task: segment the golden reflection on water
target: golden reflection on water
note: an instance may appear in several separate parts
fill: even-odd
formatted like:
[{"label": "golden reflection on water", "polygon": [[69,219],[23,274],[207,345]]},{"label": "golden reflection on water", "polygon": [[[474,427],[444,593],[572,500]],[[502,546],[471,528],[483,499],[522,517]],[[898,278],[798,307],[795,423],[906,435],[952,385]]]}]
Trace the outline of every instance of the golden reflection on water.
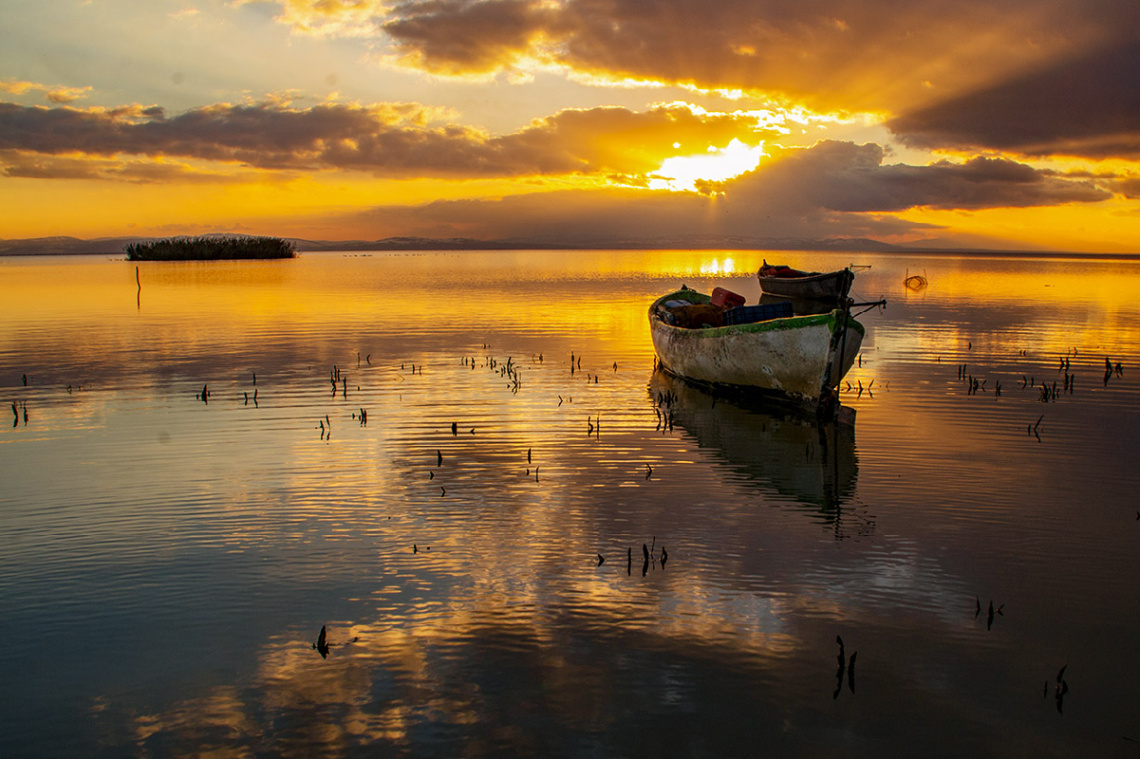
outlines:
[{"label": "golden reflection on water", "polygon": [[[566,637],[565,622],[542,611],[550,605],[513,600],[524,612],[502,619],[499,601],[489,597],[490,604],[456,598],[435,614],[414,614],[407,623],[361,623],[331,626],[328,639],[334,643],[327,661],[320,660],[308,640],[275,640],[258,653],[257,690],[238,693],[231,685],[214,688],[200,696],[175,702],[168,711],[137,716],[135,733],[140,751],[151,737],[163,735],[165,742],[192,747],[187,753],[199,755],[204,749],[221,756],[241,756],[258,749],[286,755],[302,755],[318,746],[321,752],[346,752],[357,746],[378,743],[409,747],[409,738],[423,721],[459,729],[497,721],[491,695],[480,691],[487,681],[464,682],[468,668],[481,666],[465,659],[487,645],[517,645],[525,681],[506,686],[509,693],[523,700],[510,706],[524,711],[557,713],[557,721],[569,729],[604,730],[616,705],[612,695],[612,655],[591,658],[567,654],[558,644]],[[752,620],[772,617],[766,601],[745,595],[716,600],[726,614],[710,618],[708,597],[721,594],[710,588],[685,589],[694,602],[671,604],[668,616],[658,621],[642,620],[640,626],[668,645],[716,648],[743,639],[751,649],[779,659],[790,654],[797,643],[791,635],[764,629]],[[630,630],[628,594],[609,593],[577,599],[581,608],[590,608],[593,627]],[[278,735],[266,735],[262,715],[268,713],[278,728]],[[501,741],[525,736],[498,736]]]},{"label": "golden reflection on water", "polygon": [[[616,731],[644,712],[703,714],[705,728],[741,721],[744,700],[811,731],[832,719],[820,711],[814,684],[830,705],[834,635],[842,629],[879,679],[867,705],[929,721],[946,689],[978,684],[927,659],[919,647],[949,648],[1006,683],[1028,678],[1025,648],[1039,650],[1052,640],[984,639],[963,603],[985,593],[1021,592],[1010,608],[1053,624],[1053,600],[1101,618],[1135,558],[1121,532],[1094,532],[1113,512],[1075,517],[1068,497],[1089,487],[1107,504],[1133,493],[1137,395],[1131,377],[1099,383],[1105,353],[1136,367],[1137,267],[1134,263],[860,256],[856,290],[864,298],[888,297],[887,310],[867,313],[868,338],[844,401],[858,410],[857,435],[845,436],[677,386],[678,406],[664,429],[655,399],[669,381],[653,374],[645,311],[651,298],[684,282],[707,291],[718,283],[756,300],[759,259],[822,270],[850,263],[853,255],[706,251],[310,255],[290,262],[141,266],[139,294],[132,264],[111,261],[5,262],[0,314],[0,375],[11,399],[28,402],[31,421],[0,431],[0,449],[12,467],[4,502],[7,525],[20,535],[3,558],[18,619],[53,628],[39,600],[66,593],[43,568],[82,566],[131,620],[173,615],[176,624],[200,624],[194,612],[157,611],[133,582],[144,576],[171,608],[209,596],[209,616],[233,631],[254,630],[241,685],[198,662],[172,666],[173,690],[151,699],[95,681],[92,710],[113,737],[127,719],[135,751],[218,755],[344,753],[376,742],[408,749],[453,744],[429,731],[479,734],[478,754],[552,730],[590,732],[620,754]],[[1018,383],[1023,373],[1052,381],[1063,356],[1080,376],[1079,394],[1048,405]],[[894,647],[947,681],[931,689],[882,665]],[[175,661],[237,647],[223,637],[209,647],[175,651]],[[327,661],[311,647],[325,623],[335,644]],[[985,392],[967,395],[960,366],[988,382]],[[100,623],[72,613],[69,624],[101,637]],[[930,280],[922,294],[904,289],[906,270]],[[1048,418],[1041,442],[1025,431],[1040,414]],[[1057,547],[1087,532],[1088,542],[1059,557]],[[1083,589],[1091,578],[1107,591],[1091,600]],[[1066,476],[1076,450],[1082,478]],[[1000,665],[979,658],[992,650],[1006,657]],[[641,544],[654,547],[644,575]],[[265,632],[251,616],[274,619]]]}]

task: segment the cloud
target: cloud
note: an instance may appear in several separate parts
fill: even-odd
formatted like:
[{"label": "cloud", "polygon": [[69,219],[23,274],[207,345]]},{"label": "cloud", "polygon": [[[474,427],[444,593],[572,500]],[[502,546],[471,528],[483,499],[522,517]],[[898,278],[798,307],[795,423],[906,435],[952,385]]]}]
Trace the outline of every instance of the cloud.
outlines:
[{"label": "cloud", "polygon": [[495,137],[469,126],[429,124],[439,113],[416,104],[346,105],[327,103],[299,110],[285,102],[273,101],[244,105],[216,104],[169,117],[161,107],[130,106],[113,109],[33,108],[0,102],[0,149],[43,154],[82,153],[97,156],[129,155],[168,156],[238,163],[261,169],[334,169],[368,171],[389,176],[500,177],[578,173],[603,174],[637,174],[655,170],[678,142],[706,147],[745,138],[753,142],[775,126],[763,123],[766,113],[710,113],[681,104],[661,105],[641,113],[618,107],[566,110],[534,122],[516,133]]},{"label": "cloud", "polygon": [[237,183],[249,181],[250,177],[239,172],[224,173],[207,171],[184,164],[161,161],[124,161],[108,158],[56,156],[0,149],[0,176],[14,178],[60,180],[94,180],[127,182],[137,184],[161,184],[165,183],[200,184]]},{"label": "cloud", "polygon": [[[472,130],[460,128],[429,129],[424,125],[435,113],[415,104],[361,106],[326,104],[298,110],[280,102],[265,102],[246,105],[216,104],[169,116],[160,107],[128,106],[113,109],[31,108],[0,102],[0,148],[45,154],[80,153],[98,156],[127,155],[173,156],[240,163],[259,168],[296,168],[343,163],[364,169],[413,164],[412,154],[450,143],[477,144],[483,139]],[[394,152],[384,157],[382,144]]]},{"label": "cloud", "polygon": [[644,112],[636,112],[620,107],[563,110],[553,116],[533,121],[525,130],[494,140],[495,144],[512,155],[532,156],[529,162],[549,161],[552,167],[560,164],[573,170],[599,174],[612,173],[642,174],[659,168],[664,157],[682,150],[689,152],[703,151],[710,145],[725,146],[735,139],[743,139],[753,144],[762,136],[776,134],[772,126],[764,125],[758,113],[712,113],[677,103],[657,106]]},{"label": "cloud", "polygon": [[[1119,177],[1063,175],[1005,159],[981,157],[958,163],[943,161],[927,165],[884,164],[885,150],[879,144],[825,141],[805,150],[766,146],[773,157],[743,176],[701,187],[707,195],[648,191],[645,181],[668,155],[691,154],[741,138],[752,144],[779,135],[784,123],[771,112],[710,112],[682,103],[662,104],[639,113],[620,106],[563,110],[507,135],[494,136],[468,126],[435,123],[441,112],[412,103],[363,106],[326,103],[298,109],[285,97],[245,105],[217,104],[172,115],[157,106],[132,105],[108,109],[46,108],[0,103],[0,163],[6,176],[51,179],[104,179],[134,183],[241,181],[239,167],[290,172],[364,171],[391,177],[489,178],[580,175],[595,180],[594,191],[522,194],[497,201],[439,202],[413,208],[381,209],[364,215],[365,224],[388,234],[524,237],[589,244],[597,241],[705,234],[750,237],[898,237],[923,233],[925,228],[890,216],[912,208],[967,210],[1099,202],[1126,188]],[[598,188],[615,177],[627,189]]]},{"label": "cloud", "polygon": [[315,0],[277,0],[283,12],[277,17],[301,33],[369,37],[379,47],[396,51],[388,60],[437,75],[484,77],[521,68],[560,67],[578,81],[669,83],[706,89],[741,90],[794,99],[820,109],[900,111],[920,100],[968,91],[1057,57],[1117,44],[1140,24],[1140,9],[1131,0],[1056,0],[1044,5],[1018,0],[964,0],[951,4],[933,0],[918,0],[905,4],[835,0],[807,3],[796,0],[720,0],[714,3],[686,0],[410,0],[394,3]]},{"label": "cloud", "polygon": [[90,86],[78,87],[67,87],[60,85],[47,85],[31,82],[8,79],[10,80],[0,81],[0,92],[19,96],[31,92],[41,92],[48,101],[57,104],[63,104],[73,102],[84,97],[94,89]]},{"label": "cloud", "polygon": [[722,196],[710,197],[689,193],[651,192],[629,188],[519,195],[495,200],[438,201],[417,207],[381,207],[353,216],[349,223],[374,229],[377,235],[452,235],[487,239],[513,237],[580,246],[609,241],[651,241],[660,238],[719,236],[747,238],[781,238],[870,237],[887,240],[925,236],[933,227],[899,219],[891,215],[915,207],[975,209],[1107,200],[1112,195],[1084,179],[1072,180],[1010,161],[980,158],[960,164],[939,163],[928,166],[882,165],[883,149],[877,145],[828,141],[807,149],[790,151],[750,173],[721,184]]},{"label": "cloud", "polygon": [[176,21],[193,21],[200,17],[201,13],[199,9],[190,7],[168,13],[170,18]]},{"label": "cloud", "polygon": [[829,211],[815,206],[795,210],[734,200],[733,196],[712,198],[694,193],[655,192],[624,188],[607,188],[591,191],[567,190],[550,193],[511,196],[493,200],[437,201],[413,208],[385,206],[345,216],[343,226],[368,229],[376,237],[408,235],[433,237],[454,236],[481,239],[506,239],[562,245],[567,247],[630,244],[642,247],[705,239],[718,246],[728,238],[737,238],[746,244],[757,240],[779,238],[819,239],[830,237],[912,238],[930,227],[889,217]]},{"label": "cloud", "polygon": [[554,51],[545,49],[547,41],[561,36],[559,15],[556,4],[531,0],[498,0],[494,2],[467,2],[463,0],[434,0],[430,2],[409,2],[399,5],[382,25],[384,32],[394,41],[399,51],[398,60],[408,66],[443,75],[480,75],[510,68],[523,59],[533,58],[550,61],[556,56]]},{"label": "cloud", "polygon": [[50,179],[94,179],[105,178],[105,172],[115,167],[115,162],[103,160],[64,158],[31,154],[24,154],[18,151],[4,150],[0,152],[0,164],[3,176],[15,178]]},{"label": "cloud", "polygon": [[1123,196],[1129,199],[1140,199],[1140,178],[1136,177],[1130,177],[1119,182],[1117,189]]},{"label": "cloud", "polygon": [[1097,159],[1120,157],[1140,160],[1140,102],[1136,79],[1140,66],[1140,41],[1067,60],[893,119],[887,125],[903,143],[916,147],[954,149],[996,149],[1032,156],[1066,155]]},{"label": "cloud", "polygon": [[848,142],[824,141],[809,150],[792,152],[766,169],[757,171],[741,182],[742,191],[789,206],[812,206],[833,211],[867,213],[897,213],[911,208],[966,209],[1043,206],[1072,202],[1095,202],[1109,199],[1111,194],[1085,178],[1071,179],[1009,160],[977,157],[962,163],[938,162],[924,167],[903,164],[883,165],[884,149],[875,143],[858,145]]},{"label": "cloud", "polygon": [[[281,12],[276,19],[290,26],[300,33],[318,36],[361,37],[375,37],[379,32],[379,25],[388,4],[385,0],[278,0],[277,4],[281,6]],[[233,0],[233,6],[260,4],[266,0]]]},{"label": "cloud", "polygon": [[1037,156],[1065,154],[1094,158],[1140,156],[1140,119],[1132,79],[1140,63],[1140,5],[1130,0],[1053,0],[1046,4],[1017,0],[915,0],[904,7],[892,2],[753,0],[479,0],[277,0],[279,19],[300,33],[364,37],[376,48],[374,58],[439,76],[490,78],[503,73],[511,81],[522,81],[535,72],[560,69],[570,80],[597,85],[679,85],[700,92],[738,92],[775,102],[804,104],[819,112],[900,114],[890,123],[903,140],[916,147],[993,148]]}]

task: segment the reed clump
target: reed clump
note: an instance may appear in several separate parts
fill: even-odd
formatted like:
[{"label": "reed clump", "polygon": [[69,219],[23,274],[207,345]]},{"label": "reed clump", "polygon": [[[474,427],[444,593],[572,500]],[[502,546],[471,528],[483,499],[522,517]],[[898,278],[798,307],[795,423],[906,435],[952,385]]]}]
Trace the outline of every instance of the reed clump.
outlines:
[{"label": "reed clump", "polygon": [[166,261],[294,258],[296,254],[295,243],[278,238],[247,236],[204,236],[200,237],[179,237],[128,244],[125,249],[129,261]]}]

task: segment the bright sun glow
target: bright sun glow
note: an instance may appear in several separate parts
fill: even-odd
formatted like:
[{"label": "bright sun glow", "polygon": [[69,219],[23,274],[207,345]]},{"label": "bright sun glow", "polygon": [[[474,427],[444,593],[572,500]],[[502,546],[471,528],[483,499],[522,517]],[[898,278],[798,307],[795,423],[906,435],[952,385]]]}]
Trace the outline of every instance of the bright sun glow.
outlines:
[{"label": "bright sun glow", "polygon": [[676,191],[695,191],[698,180],[717,182],[727,180],[755,169],[765,155],[762,142],[753,148],[734,138],[725,148],[710,147],[705,154],[672,157],[665,160],[659,170],[650,176],[649,185],[651,189],[666,189]]}]

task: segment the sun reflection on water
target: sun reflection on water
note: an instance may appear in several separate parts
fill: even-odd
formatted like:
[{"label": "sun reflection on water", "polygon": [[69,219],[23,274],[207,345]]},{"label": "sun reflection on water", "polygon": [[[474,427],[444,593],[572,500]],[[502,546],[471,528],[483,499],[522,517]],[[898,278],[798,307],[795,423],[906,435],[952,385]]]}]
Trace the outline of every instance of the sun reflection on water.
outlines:
[{"label": "sun reflection on water", "polygon": [[704,276],[731,276],[737,274],[736,265],[734,258],[726,258],[722,260],[718,258],[708,262],[702,262],[699,269],[700,274]]}]

